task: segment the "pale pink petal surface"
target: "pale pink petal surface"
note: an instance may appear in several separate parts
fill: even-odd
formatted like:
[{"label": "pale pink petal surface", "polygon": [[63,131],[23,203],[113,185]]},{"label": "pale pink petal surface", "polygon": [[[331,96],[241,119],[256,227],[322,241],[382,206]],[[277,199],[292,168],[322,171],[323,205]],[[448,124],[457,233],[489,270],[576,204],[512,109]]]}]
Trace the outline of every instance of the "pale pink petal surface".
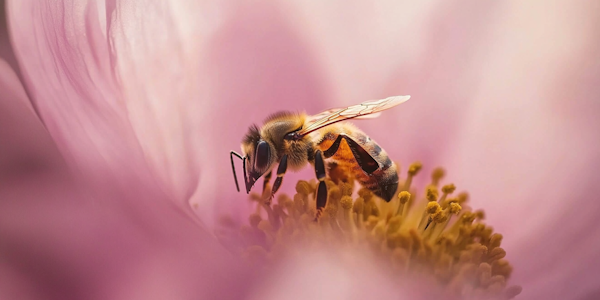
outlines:
[{"label": "pale pink petal surface", "polygon": [[207,140],[205,134],[211,100],[208,95],[207,84],[209,77],[204,67],[208,38],[221,19],[219,6],[197,1],[106,1],[106,10],[99,18],[103,20],[106,15],[107,42],[111,47],[111,61],[117,79],[121,88],[121,94],[130,124],[148,162],[153,168],[155,174],[173,190],[176,198],[187,206],[187,200],[195,191],[199,177],[201,159],[206,156]]},{"label": "pale pink petal surface", "polygon": [[210,26],[198,26],[194,22],[202,18],[173,18],[183,10],[201,11],[200,7],[188,7],[181,2],[151,4],[132,1],[110,1],[106,3],[94,1],[10,1],[8,6],[13,44],[28,88],[43,121],[70,164],[84,173],[98,174],[98,180],[107,173],[124,185],[132,177],[144,181],[170,195],[184,207],[188,207],[186,201],[196,188],[199,174],[198,157],[204,155],[198,145],[202,140],[197,121],[204,117],[206,99],[200,88],[204,79],[195,75],[202,74],[197,59],[203,52],[200,46],[204,40],[202,31]]},{"label": "pale pink petal surface", "polygon": [[464,182],[472,195],[489,213],[489,221],[499,232],[506,233],[505,246],[516,267],[514,281],[524,285],[523,297],[538,297],[548,299],[561,299],[585,297],[599,288],[597,280],[600,265],[596,255],[600,248],[600,232],[594,224],[600,213],[600,202],[593,200],[600,191],[597,185],[600,147],[598,139],[600,104],[595,97],[600,90],[597,85],[600,75],[600,51],[598,35],[598,6],[590,2],[586,5],[566,6],[562,1],[544,3],[544,13],[532,14],[540,6],[518,2],[510,3],[504,9],[504,13],[489,35],[492,46],[482,64],[486,73],[472,96],[478,100],[469,110],[469,116],[453,150],[444,158],[458,183]]},{"label": "pale pink petal surface", "polygon": [[427,296],[434,294],[433,289],[407,280],[400,284],[381,270],[380,265],[373,264],[374,259],[367,256],[358,255],[356,250],[339,250],[334,253],[326,250],[319,253],[308,251],[305,255],[292,257],[285,262],[275,266],[270,273],[256,281],[255,285],[251,287],[248,293],[248,300],[266,300],[287,299],[291,300],[312,299],[412,299],[423,300],[437,298]]}]

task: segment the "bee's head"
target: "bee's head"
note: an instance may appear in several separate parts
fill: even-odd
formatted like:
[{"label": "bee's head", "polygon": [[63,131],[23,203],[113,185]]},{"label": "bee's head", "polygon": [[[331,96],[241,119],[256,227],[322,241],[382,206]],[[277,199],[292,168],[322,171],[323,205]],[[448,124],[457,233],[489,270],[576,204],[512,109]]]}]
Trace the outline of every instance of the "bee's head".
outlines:
[{"label": "bee's head", "polygon": [[269,172],[287,150],[289,142],[285,140],[285,136],[291,132],[298,131],[304,122],[304,115],[296,113],[284,112],[279,112],[270,116],[266,119],[262,128],[260,129],[255,125],[250,126],[249,130],[242,142],[241,146],[244,156],[244,168],[247,193],[251,189],[256,181],[264,174]]},{"label": "bee's head", "polygon": [[242,149],[246,158],[244,167],[246,175],[245,178],[246,189],[248,193],[257,180],[264,174],[271,169],[276,162],[276,151],[273,145],[262,137],[257,126],[254,125],[249,128],[249,132],[245,137],[242,143]]}]

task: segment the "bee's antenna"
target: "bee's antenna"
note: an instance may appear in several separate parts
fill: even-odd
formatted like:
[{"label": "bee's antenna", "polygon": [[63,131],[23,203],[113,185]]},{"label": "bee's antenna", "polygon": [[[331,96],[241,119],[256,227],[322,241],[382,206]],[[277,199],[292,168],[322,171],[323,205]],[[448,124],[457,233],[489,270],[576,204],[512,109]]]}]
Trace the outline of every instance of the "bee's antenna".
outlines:
[{"label": "bee's antenna", "polygon": [[243,157],[239,154],[234,151],[231,151],[230,153],[230,157],[233,174],[236,186],[237,191],[239,192],[239,186],[236,174],[234,162],[233,157],[234,155],[239,158],[244,162],[244,176],[246,180],[245,163],[245,157]]},{"label": "bee's antenna", "polygon": [[247,157],[245,155],[242,160],[243,160],[243,167],[245,183],[247,192],[248,195],[251,187],[248,186],[249,182],[248,177],[247,179],[246,162]]}]

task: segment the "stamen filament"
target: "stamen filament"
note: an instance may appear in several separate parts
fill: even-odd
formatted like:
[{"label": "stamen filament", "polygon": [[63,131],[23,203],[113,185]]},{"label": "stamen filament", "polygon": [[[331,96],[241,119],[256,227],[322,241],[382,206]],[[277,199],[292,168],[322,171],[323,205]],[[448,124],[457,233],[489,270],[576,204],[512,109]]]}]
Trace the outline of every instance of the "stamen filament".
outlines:
[{"label": "stamen filament", "polygon": [[[432,173],[432,181],[420,199],[411,188],[412,180],[423,166],[419,163],[414,163],[409,168],[406,179],[399,184],[398,206],[384,202],[367,189],[360,189],[356,198],[352,198],[353,180],[349,175],[347,181],[335,182],[325,178],[328,192],[326,206],[317,213],[315,196],[317,181],[299,181],[296,185],[296,193],[292,198],[281,194],[277,199],[277,203],[271,204],[258,194],[251,194],[250,199],[257,202],[256,209],[248,218],[249,225],[242,226],[236,236],[232,237],[234,224],[230,219],[222,219],[223,228],[217,235],[233,253],[239,253],[252,264],[265,266],[295,252],[296,247],[303,247],[303,252],[322,248],[349,247],[354,250],[367,249],[383,259],[387,259],[390,263],[382,266],[388,266],[393,276],[405,276],[430,278],[442,286],[451,297],[498,297],[505,300],[514,297],[522,290],[517,286],[507,286],[507,281],[512,271],[512,267],[505,258],[507,252],[500,247],[503,236],[493,232],[492,228],[482,223],[485,215],[482,209],[474,212],[466,205],[469,196],[463,192],[452,198],[448,197],[457,189],[452,183],[441,186],[441,197],[438,189],[446,171],[437,167]],[[320,214],[315,222],[316,213]]]}]

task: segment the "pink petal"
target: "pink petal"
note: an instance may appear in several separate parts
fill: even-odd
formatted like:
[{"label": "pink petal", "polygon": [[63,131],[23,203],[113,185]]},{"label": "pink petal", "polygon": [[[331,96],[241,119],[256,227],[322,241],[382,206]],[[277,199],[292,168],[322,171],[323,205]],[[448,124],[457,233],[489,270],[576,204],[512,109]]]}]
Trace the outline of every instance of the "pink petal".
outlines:
[{"label": "pink petal", "polygon": [[41,172],[48,170],[64,169],[64,162],[53,141],[37,117],[18,78],[6,61],[0,59],[0,142],[0,182],[6,182],[27,174],[32,171]]},{"label": "pink petal", "polygon": [[233,271],[232,264],[236,263],[215,241],[213,237],[187,217],[163,195],[148,192],[143,186],[130,182],[128,194],[108,185],[100,193],[83,190],[69,174],[54,144],[37,117],[25,104],[27,100],[15,75],[5,62],[0,59],[0,183],[0,230],[2,255],[0,261],[0,299],[140,299],[173,298],[208,299],[216,297],[237,298],[245,288]]},{"label": "pink petal", "polygon": [[[577,215],[573,203],[583,205],[583,189],[593,196],[597,186],[592,183],[598,147],[592,128],[598,128],[595,103],[597,71],[581,71],[567,66],[597,61],[597,48],[587,42],[593,35],[593,7],[577,10],[556,3],[549,4],[550,14],[536,13],[537,7],[499,4],[496,8],[474,1],[468,10],[450,4],[367,7],[345,1],[323,7],[306,4],[261,4],[255,7],[243,3],[224,13],[220,26],[169,27],[177,22],[201,22],[192,16],[193,6],[141,7],[120,2],[108,6],[108,31],[98,24],[101,37],[90,48],[68,30],[57,38],[37,24],[37,35],[28,40],[31,28],[14,21],[13,31],[28,85],[37,101],[43,119],[65,153],[73,153],[74,161],[89,169],[106,163],[100,159],[109,155],[113,173],[132,170],[138,177],[158,178],[182,200],[193,191],[198,165],[207,166],[193,201],[200,205],[201,214],[212,215],[211,199],[226,207],[245,196],[230,197],[232,185],[227,154],[251,121],[259,121],[264,115],[282,108],[307,108],[310,113],[333,105],[302,104],[301,99],[336,99],[336,105],[352,104],[370,98],[412,93],[413,98],[398,115],[383,115],[381,125],[363,125],[377,141],[389,141],[388,128],[401,128],[398,148],[381,143],[395,158],[406,160],[423,159],[430,163],[445,162],[452,179],[472,192],[474,200],[489,212],[490,223],[506,235],[505,244],[516,261],[516,282],[525,282],[524,296],[532,297],[573,296],[573,290],[584,295],[595,287],[593,271],[598,269],[592,258],[598,247],[592,222],[599,211],[597,203],[588,201]],[[53,24],[51,17],[63,11],[47,3],[40,9],[28,2],[8,5],[13,14],[33,11],[41,22]],[[221,102],[184,102],[183,95],[195,99],[196,92]],[[161,41],[173,42],[174,47],[146,43],[155,31]],[[87,133],[75,131],[80,120],[91,119],[101,127],[82,124]],[[192,30],[201,27],[209,31],[192,33],[209,39],[201,48],[202,38],[190,40]],[[94,15],[93,7],[77,5],[79,15]],[[200,144],[216,144],[199,150],[197,159],[189,151]],[[166,109],[160,100],[173,94],[174,99]],[[570,242],[569,237],[580,236],[585,229],[589,238]],[[195,114],[205,119],[200,124],[186,119]],[[155,75],[161,71],[167,74],[164,85]],[[163,131],[157,136],[143,132],[149,128]],[[173,74],[182,74],[183,80],[171,82]],[[170,37],[171,31],[187,38],[180,40]],[[75,100],[84,92],[85,106]],[[114,43],[114,51],[104,43],[105,38]],[[127,147],[112,148],[115,140]],[[186,61],[171,64],[173,56]],[[231,127],[217,128],[226,120]],[[448,153],[445,161],[438,153]],[[260,99],[262,106],[250,102]],[[169,18],[173,10],[178,18]],[[84,118],[75,118],[84,110]],[[174,131],[183,135],[172,137]],[[82,145],[67,145],[75,141]]]},{"label": "pink petal", "polygon": [[258,279],[249,293],[248,300],[303,299],[413,299],[417,300],[432,299],[439,299],[439,294],[435,296],[434,288],[413,282],[408,278],[401,281],[394,280],[377,264],[379,261],[353,249],[347,253],[342,252],[331,253],[331,251],[307,251],[302,255],[288,258],[280,264],[272,268],[268,275]]},{"label": "pink petal", "polygon": [[211,98],[206,85],[210,75],[206,70],[207,45],[220,16],[219,6],[212,7],[199,1],[109,1],[107,5],[108,29],[108,38],[112,46],[111,59],[120,84],[125,109],[128,113],[130,124],[143,150],[144,155],[156,171],[156,175],[174,189],[179,200],[187,200],[195,190],[198,183],[202,158],[206,157],[210,142],[206,136],[206,130],[215,125],[208,122],[212,111],[210,105],[215,99]]},{"label": "pink petal", "polygon": [[[187,112],[181,106],[199,103],[197,90],[185,83],[173,85],[193,67],[182,54],[178,40],[196,38],[192,31],[181,37],[172,27],[186,28],[189,24],[168,23],[162,40],[144,44],[138,39],[132,38],[132,44],[126,44],[122,39],[144,36],[144,24],[137,21],[140,13],[146,14],[148,23],[163,24],[165,19],[173,21],[169,7],[160,8],[164,16],[138,11],[126,4],[111,2],[107,5],[93,1],[11,1],[7,4],[11,32],[16,54],[23,72],[24,78],[41,118],[70,164],[82,172],[96,175],[97,182],[111,176],[125,187],[129,179],[141,180],[172,195],[182,203],[191,195],[197,183],[199,170],[194,149],[198,138],[194,131],[186,132],[197,128],[194,119],[180,117]],[[143,51],[148,46],[156,47],[156,51]],[[164,88],[170,85],[173,90],[167,95]],[[138,66],[147,66],[147,70],[134,68]],[[131,57],[132,50],[137,51],[137,56]],[[148,89],[140,90],[142,82]],[[173,68],[163,68],[168,63]],[[188,141],[190,136],[197,140]],[[164,73],[157,73],[160,67]],[[195,113],[193,109],[186,113]]]},{"label": "pink petal", "polygon": [[[10,43],[10,39],[6,22],[5,6],[3,1],[1,6],[0,4],[0,58],[10,65],[13,69],[17,69],[17,63]],[[18,73],[18,69],[16,72]]]},{"label": "pink petal", "polygon": [[522,2],[514,2],[508,7],[491,33],[490,39],[493,43],[484,68],[486,74],[474,94],[478,100],[471,110],[461,137],[456,142],[457,148],[446,157],[451,179],[471,192],[474,203],[488,211],[489,221],[500,232],[505,234],[504,244],[510,259],[515,265],[514,282],[524,286],[522,297],[536,299],[573,299],[586,296],[597,288],[600,265],[596,255],[600,249],[599,231],[595,225],[600,214],[600,202],[595,200],[600,190],[597,184],[600,146],[598,136],[600,106],[597,99],[600,70],[596,62],[600,59],[597,30],[598,10],[590,5],[572,6],[557,1],[544,4],[544,13],[531,14],[533,7]]}]

